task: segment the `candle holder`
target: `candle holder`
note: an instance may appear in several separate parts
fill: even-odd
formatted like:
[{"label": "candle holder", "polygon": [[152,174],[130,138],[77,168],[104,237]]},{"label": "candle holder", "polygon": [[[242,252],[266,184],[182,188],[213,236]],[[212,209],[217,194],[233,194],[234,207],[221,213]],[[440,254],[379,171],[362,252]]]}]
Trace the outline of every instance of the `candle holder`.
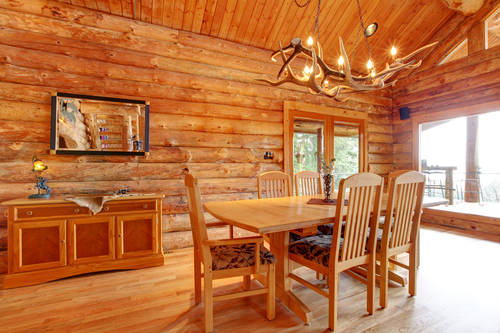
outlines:
[{"label": "candle holder", "polygon": [[[51,196],[50,191],[51,193],[51,188],[46,184],[46,180],[42,176],[41,178],[41,173],[47,169],[48,167],[44,165],[42,161],[40,160],[35,156],[33,156],[32,161],[32,166],[33,164],[32,171],[34,172],[36,179],[36,183],[35,188],[39,189],[37,194],[33,194],[28,196],[29,199],[38,198],[48,198]],[[41,190],[45,190],[45,193],[41,194]]]}]

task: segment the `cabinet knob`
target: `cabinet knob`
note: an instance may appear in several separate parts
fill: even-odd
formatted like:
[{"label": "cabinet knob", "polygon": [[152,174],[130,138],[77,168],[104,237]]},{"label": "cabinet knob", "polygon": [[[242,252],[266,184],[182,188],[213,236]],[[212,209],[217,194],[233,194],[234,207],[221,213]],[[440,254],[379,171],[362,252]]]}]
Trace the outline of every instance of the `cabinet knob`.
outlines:
[{"label": "cabinet knob", "polygon": [[144,203],[143,208],[147,208],[148,207],[146,203],[145,205]]},{"label": "cabinet knob", "polygon": [[118,237],[121,237],[121,234],[119,234]]},{"label": "cabinet knob", "polygon": [[77,208],[74,210],[76,213],[80,212],[80,210],[81,209]]},{"label": "cabinet knob", "polygon": [[109,207],[104,207],[104,210],[107,211],[109,210]]},{"label": "cabinet knob", "polygon": [[28,211],[27,214],[29,216],[33,215],[33,212],[32,211]]},{"label": "cabinet knob", "polygon": [[61,243],[65,243],[65,241],[63,240],[61,240]]}]

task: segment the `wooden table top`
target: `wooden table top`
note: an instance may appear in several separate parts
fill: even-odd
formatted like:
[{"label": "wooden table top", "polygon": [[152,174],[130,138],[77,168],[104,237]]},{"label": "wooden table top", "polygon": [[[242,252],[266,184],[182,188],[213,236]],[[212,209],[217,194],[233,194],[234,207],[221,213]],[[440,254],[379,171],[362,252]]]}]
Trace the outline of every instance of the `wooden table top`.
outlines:
[{"label": "wooden table top", "polygon": [[[205,209],[213,216],[231,225],[260,234],[274,232],[279,232],[315,226],[328,223],[332,223],[336,212],[336,205],[320,205],[306,204],[312,198],[322,198],[324,195],[315,195],[311,196],[294,196],[288,197],[216,202],[209,202],[205,203]],[[449,203],[447,199],[435,198],[424,198],[423,208]],[[387,195],[384,195],[382,209],[385,210]],[[336,194],[331,197],[336,197]]]}]

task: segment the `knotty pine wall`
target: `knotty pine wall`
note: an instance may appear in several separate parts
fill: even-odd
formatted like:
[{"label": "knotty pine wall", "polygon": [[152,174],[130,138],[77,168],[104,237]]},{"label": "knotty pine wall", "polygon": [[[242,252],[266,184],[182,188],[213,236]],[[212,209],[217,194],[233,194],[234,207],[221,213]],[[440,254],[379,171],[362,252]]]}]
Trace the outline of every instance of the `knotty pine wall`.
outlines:
[{"label": "knotty pine wall", "polygon": [[[340,103],[326,97],[315,96],[298,87],[275,88],[259,82],[254,79],[278,72],[280,65],[270,61],[271,52],[195,34],[181,32],[64,4],[41,0],[12,1],[0,0],[0,202],[29,195],[34,192],[34,177],[31,171],[31,159],[34,154],[49,167],[43,174],[52,188],[53,195],[99,193],[129,187],[135,192],[163,192],[166,196],[163,202],[163,243],[165,249],[191,246],[190,228],[183,182],[184,175],[190,172],[200,179],[202,196],[205,201],[256,199],[256,176],[263,172],[283,169],[283,100],[326,105],[336,108],[363,111],[369,113],[369,168],[373,172],[386,176],[393,168],[392,104],[391,91],[382,91],[375,94],[353,95],[348,102]],[[62,156],[49,154],[50,112],[50,97],[52,92],[62,92],[128,98],[151,101],[150,157]],[[7,241],[5,208],[0,207],[0,249],[6,249]],[[228,229],[212,229],[212,238],[226,235]],[[274,152],[274,160],[263,160],[264,151]]]}]

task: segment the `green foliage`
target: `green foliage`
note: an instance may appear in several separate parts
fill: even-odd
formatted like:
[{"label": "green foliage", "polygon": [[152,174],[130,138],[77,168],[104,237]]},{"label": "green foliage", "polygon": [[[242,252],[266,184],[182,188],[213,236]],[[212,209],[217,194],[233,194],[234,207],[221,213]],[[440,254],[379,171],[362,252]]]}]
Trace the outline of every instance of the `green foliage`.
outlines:
[{"label": "green foliage", "polygon": [[[335,172],[335,187],[337,190],[340,180],[359,172],[359,136],[352,137],[335,137],[334,142],[335,146],[334,159],[330,160],[330,164],[327,164],[321,152],[320,154],[323,164],[322,168],[327,170],[331,167]],[[293,140],[294,149],[293,153],[294,161],[294,173],[307,170],[318,172],[317,157],[317,135],[311,134],[295,133]],[[299,153],[305,154],[305,159],[303,164],[299,164],[297,155],[303,155]]]}]

